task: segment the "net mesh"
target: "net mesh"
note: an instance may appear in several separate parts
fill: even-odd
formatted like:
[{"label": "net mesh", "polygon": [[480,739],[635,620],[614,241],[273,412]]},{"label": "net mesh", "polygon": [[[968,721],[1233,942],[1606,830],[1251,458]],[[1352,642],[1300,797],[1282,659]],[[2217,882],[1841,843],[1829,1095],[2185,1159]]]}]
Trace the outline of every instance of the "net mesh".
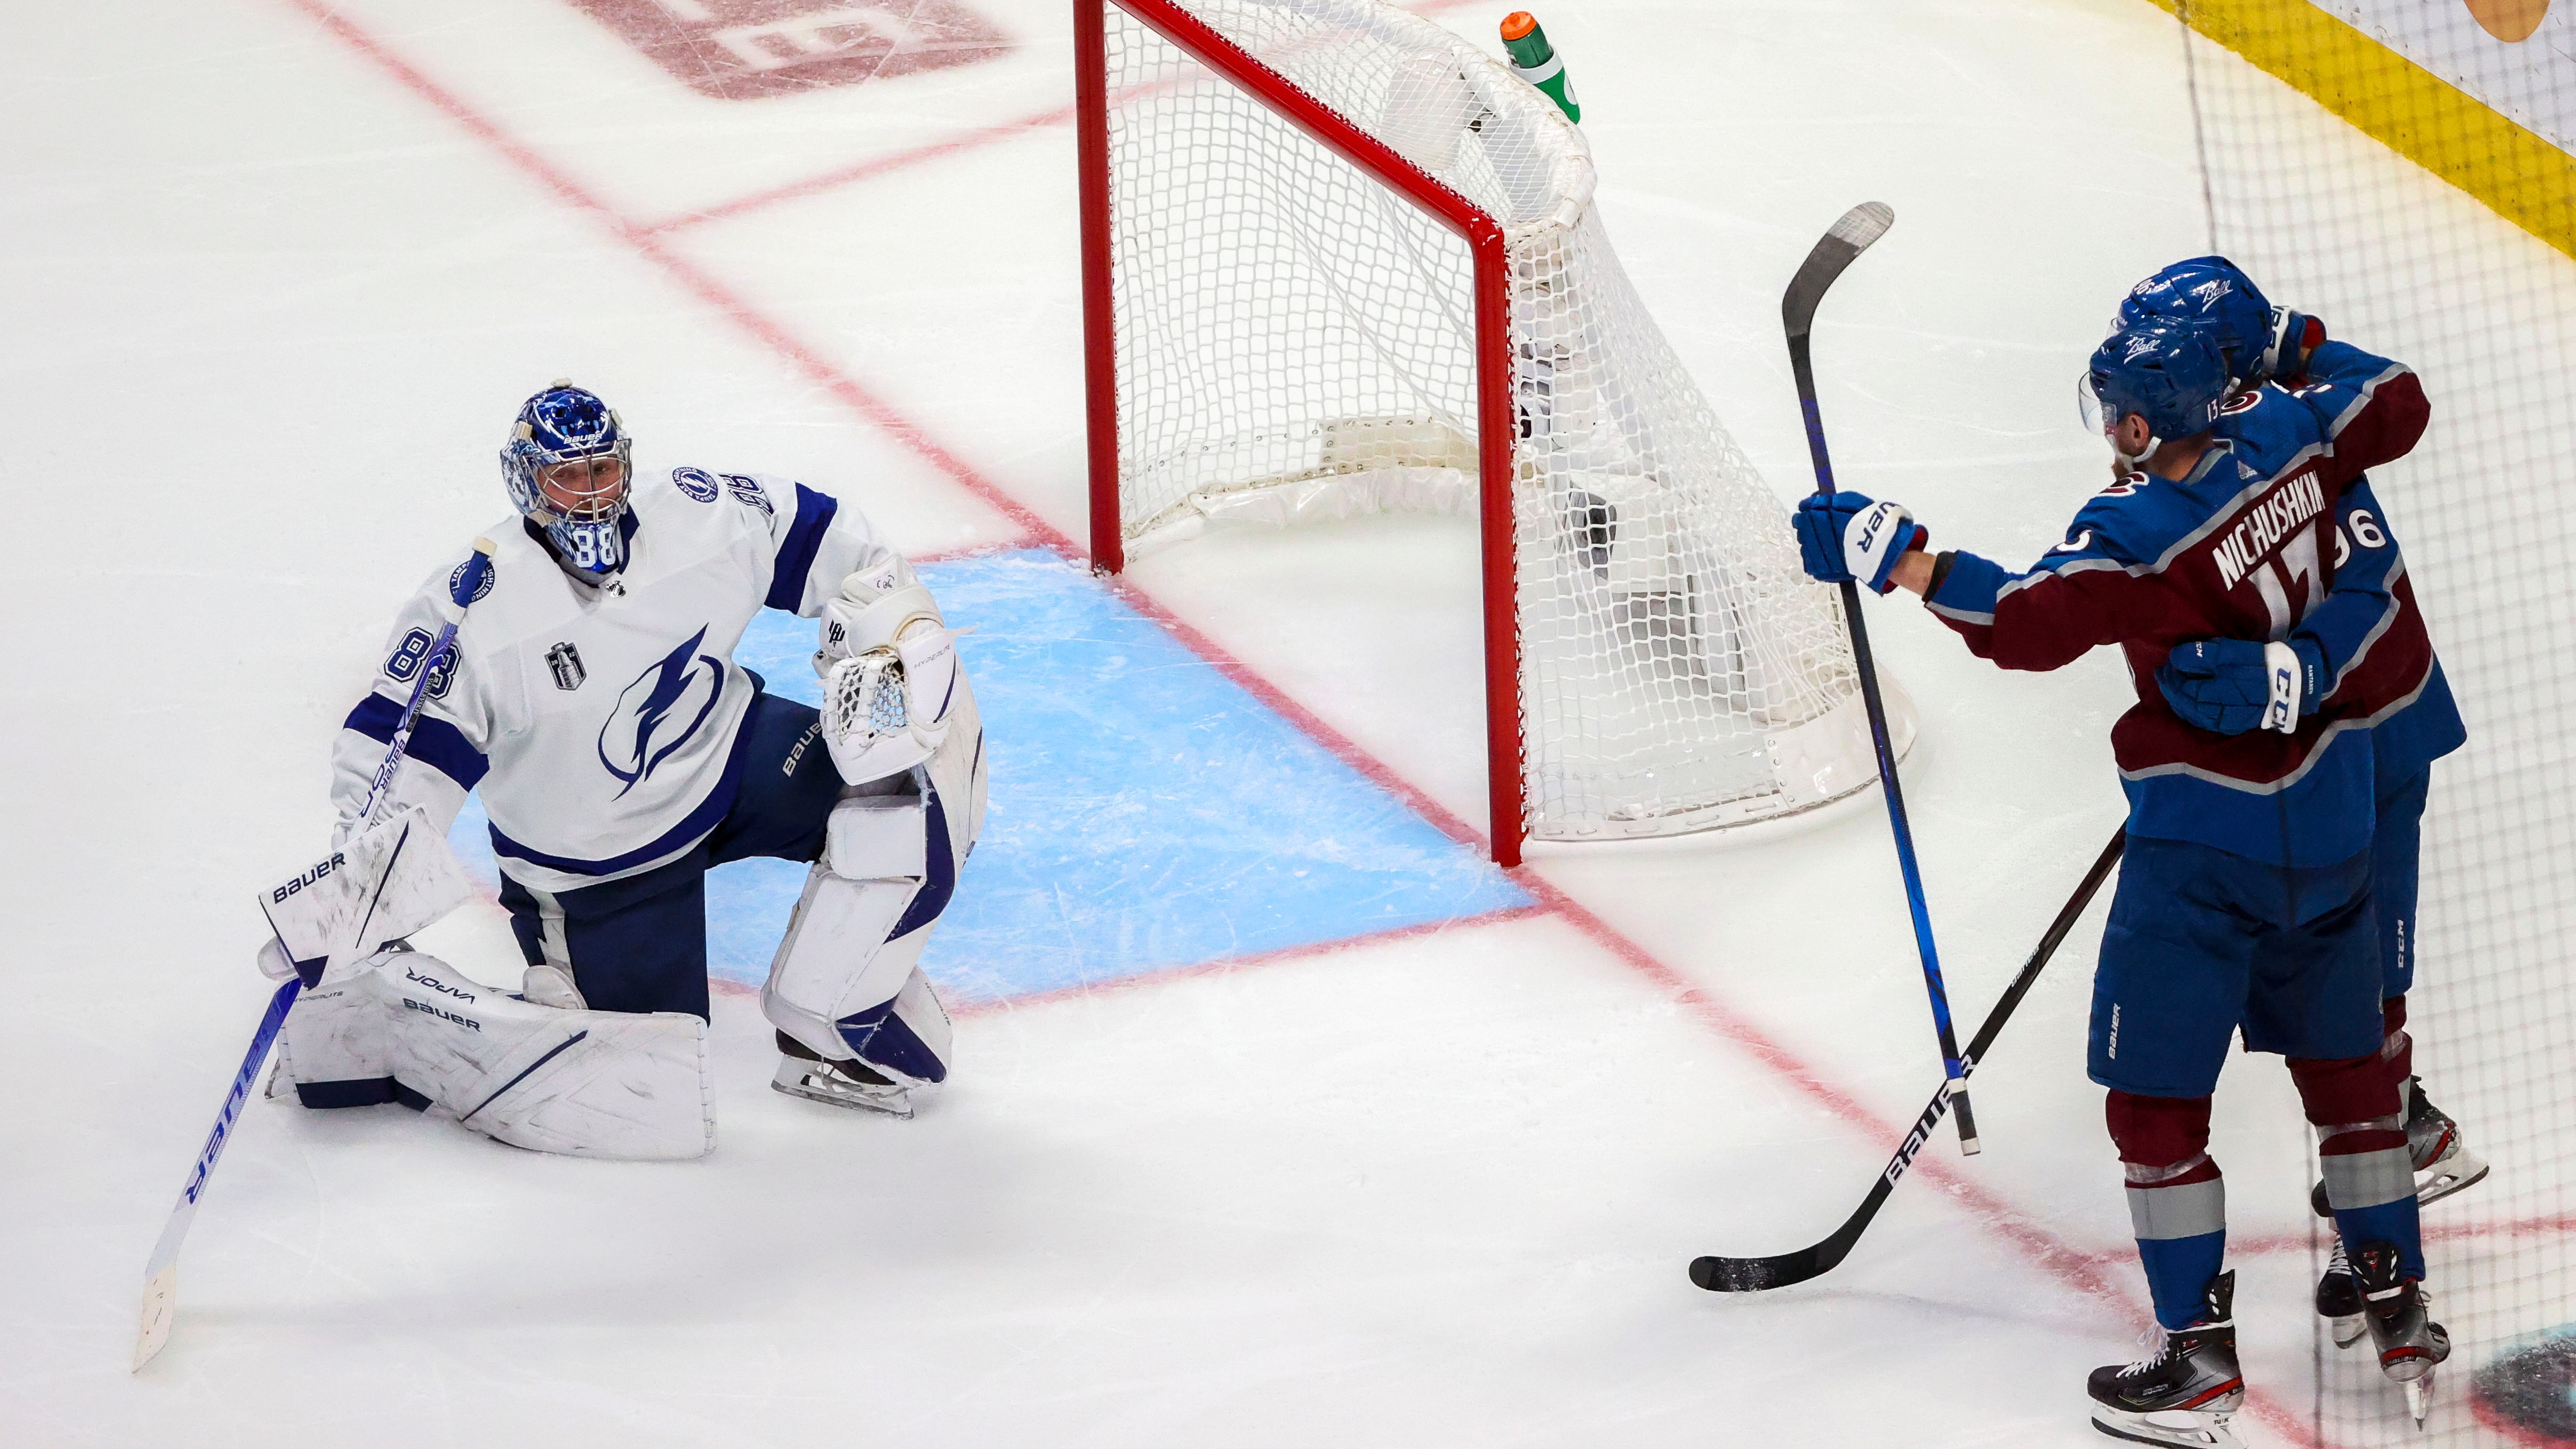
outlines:
[{"label": "net mesh", "polygon": [[[1592,210],[1592,159],[1580,135],[1544,96],[1446,30],[1372,0],[1186,0],[1180,8],[1498,221],[1508,240],[1513,402],[1518,420],[1511,493],[1526,832],[1539,839],[1664,834],[1784,814],[1867,785],[1874,769],[1836,596],[1803,577],[1785,512],[1726,433],[1634,293]],[[1132,556],[1226,520],[1285,522],[1397,509],[1470,513],[1476,505],[1478,418],[1473,258],[1462,238],[1113,5],[1105,29],[1121,523]],[[1897,739],[1910,742],[1911,714],[1892,692]]]},{"label": "net mesh", "polygon": [[2576,475],[2564,431],[2576,412],[2576,260],[2569,255],[2576,133],[2576,15],[2524,0],[2227,2],[2181,7],[2215,248],[2242,264],[2276,302],[2320,316],[2331,332],[2414,366],[2434,407],[2431,426],[2413,455],[2372,478],[2471,733],[2468,748],[2436,765],[2424,835],[2418,973],[2408,1006],[2424,1088],[2494,1166],[2486,1183],[2424,1210],[2429,1286],[2456,1344],[2426,1435],[2419,1435],[2366,1348],[2338,1352],[2320,1328],[2312,1416],[2325,1444],[2576,1444],[2576,1298],[2569,1293],[2576,1176],[2568,1129],[2576,1101],[2576,998],[2566,962],[2576,904],[2576,759],[2569,724],[2576,697],[2576,622],[2567,579],[2576,526],[2563,502]]}]

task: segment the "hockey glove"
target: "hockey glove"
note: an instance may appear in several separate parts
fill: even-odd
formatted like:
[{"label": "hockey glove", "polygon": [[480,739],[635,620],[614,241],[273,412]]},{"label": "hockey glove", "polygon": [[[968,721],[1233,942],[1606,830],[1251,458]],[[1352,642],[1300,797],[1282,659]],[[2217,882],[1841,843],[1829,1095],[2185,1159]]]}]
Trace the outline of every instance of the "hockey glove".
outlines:
[{"label": "hockey glove", "polygon": [[1818,581],[1833,583],[1856,581],[1883,595],[1890,590],[1893,566],[1905,553],[1927,546],[1928,534],[1901,505],[1874,500],[1858,492],[1840,492],[1829,495],[1810,495],[1800,502],[1794,521],[1805,571]]},{"label": "hockey glove", "polygon": [[2274,308],[2271,315],[2272,337],[2262,356],[2257,360],[2253,375],[2243,381],[2250,389],[2270,381],[2295,379],[2305,376],[2308,355],[2327,339],[2323,324],[2315,318],[2284,308]]},{"label": "hockey glove", "polygon": [[2262,727],[2294,733],[2299,720],[2316,712],[2325,692],[2325,662],[2321,648],[2309,638],[2296,638],[2279,644],[2220,638],[2176,647],[2156,673],[2159,689],[2176,714],[2187,724],[2232,737]]}]

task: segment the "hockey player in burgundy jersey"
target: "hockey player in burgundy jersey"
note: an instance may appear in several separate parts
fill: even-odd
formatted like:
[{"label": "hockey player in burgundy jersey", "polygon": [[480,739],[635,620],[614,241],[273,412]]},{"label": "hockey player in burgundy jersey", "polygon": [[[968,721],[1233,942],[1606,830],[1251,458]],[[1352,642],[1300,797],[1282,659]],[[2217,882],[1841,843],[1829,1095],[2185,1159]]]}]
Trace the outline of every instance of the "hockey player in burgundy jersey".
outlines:
[{"label": "hockey player in burgundy jersey", "polygon": [[[2366,478],[2357,478],[2344,492],[2336,517],[2334,584],[2327,598],[2310,610],[2287,640],[2304,668],[2324,680],[2328,696],[2385,641],[2395,640],[2399,657],[2423,662],[2420,677],[2399,679],[2400,699],[2373,717],[2375,812],[2372,891],[2383,975],[2383,1067],[2401,1092],[2418,1204],[2428,1204],[2481,1181],[2489,1168],[2467,1148],[2456,1123],[2432,1103],[2414,1070],[2413,1041],[2405,1029],[2407,996],[2416,970],[2420,827],[2432,761],[2461,747],[2467,735],[2430,640],[2396,536]],[[2138,284],[2120,305],[2119,325],[2164,315],[2212,325],[2231,373],[2243,388],[2272,382],[2307,395],[2365,386],[2377,360],[2351,347],[2330,343],[2317,320],[2270,304],[2250,277],[2221,256],[2177,262]],[[2260,640],[2215,640],[2177,651],[2157,673],[2158,686],[2180,716],[2209,730],[2233,736],[2258,727],[2254,702],[2268,697]],[[2336,1343],[2348,1347],[2365,1333],[2363,1301],[2340,1239],[2316,1293],[2319,1313],[2333,1320]],[[2322,1181],[2312,1195],[2317,1213],[2330,1214]]]},{"label": "hockey player in burgundy jersey", "polygon": [[[2081,394],[2115,450],[2114,476],[2037,565],[2017,572],[1965,552],[1924,553],[1924,533],[1901,507],[1848,492],[1804,501],[1796,522],[1809,573],[1913,591],[1978,654],[2010,669],[2052,670],[2105,643],[2125,652],[2138,700],[2113,728],[2114,751],[2129,804],[2129,843],[2096,977],[2088,1071],[2109,1093],[2105,1115],[2126,1172],[2131,1219],[2165,1341],[2147,1360],[2093,1374],[2096,1425],[2115,1436],[2161,1443],[2216,1443],[2243,1394],[2235,1359],[2222,1178],[2207,1150],[2210,1097],[2234,1037],[2287,1059],[2311,1120],[2329,1129],[2322,1151],[2334,1214],[2371,1292],[2371,1329],[2391,1378],[2419,1380],[2449,1349],[2428,1313],[2412,1179],[2394,1084],[2381,1066],[2380,974],[2370,887],[2375,800],[2371,721],[2404,701],[2400,681],[2422,680],[2428,655],[2386,636],[2334,681],[2302,668],[2289,636],[2335,582],[2334,519],[2360,473],[2413,447],[2427,412],[2412,372],[2384,358],[2355,363],[2358,386],[2234,392],[2212,328],[2152,318],[2116,332],[2094,355]],[[2179,717],[2156,679],[2176,647],[2212,639],[2262,640],[2268,670],[2258,729],[2222,736]]]}]

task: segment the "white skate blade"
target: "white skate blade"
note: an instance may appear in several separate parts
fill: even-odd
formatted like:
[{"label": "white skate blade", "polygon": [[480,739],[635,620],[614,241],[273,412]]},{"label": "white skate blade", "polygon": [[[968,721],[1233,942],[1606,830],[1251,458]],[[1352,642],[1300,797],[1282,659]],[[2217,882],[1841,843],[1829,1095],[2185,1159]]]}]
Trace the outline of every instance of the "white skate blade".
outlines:
[{"label": "white skate blade", "polygon": [[826,1067],[822,1063],[784,1056],[771,1084],[775,1091],[832,1106],[875,1112],[902,1119],[910,1119],[915,1111],[907,1088],[858,1082]]},{"label": "white skate blade", "polygon": [[2178,1446],[2182,1449],[2245,1449],[2230,1427],[2231,1413],[2184,1410],[2173,1410],[2139,1414],[2096,1403],[2092,1415],[2095,1428],[2108,1436],[2132,1442],[2155,1445]]},{"label": "white skate blade", "polygon": [[2334,1316],[2329,1319],[2333,1342],[2338,1349],[2349,1349],[2367,1335],[2366,1315],[2355,1314]]},{"label": "white skate blade", "polygon": [[2415,1379],[2403,1381],[2407,1407],[2419,1432],[2423,1430],[2434,1399],[2435,1371],[2429,1370]]},{"label": "white skate blade", "polygon": [[2419,1206],[2433,1203],[2476,1184],[2485,1178],[2490,1170],[2489,1164],[2456,1145],[2451,1153],[2432,1164],[2419,1178],[2416,1196]]}]

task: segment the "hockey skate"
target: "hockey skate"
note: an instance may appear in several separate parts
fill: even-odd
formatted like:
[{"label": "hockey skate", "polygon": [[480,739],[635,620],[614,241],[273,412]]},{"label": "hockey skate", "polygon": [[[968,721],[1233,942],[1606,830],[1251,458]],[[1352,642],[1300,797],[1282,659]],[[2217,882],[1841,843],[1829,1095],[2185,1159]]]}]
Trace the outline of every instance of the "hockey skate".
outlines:
[{"label": "hockey skate", "polygon": [[[2456,1122],[2427,1100],[2418,1077],[2407,1079],[2408,1109],[2406,1123],[2410,1161],[2415,1173],[2419,1207],[2479,1183],[2490,1171],[2489,1164],[2466,1150]],[[2317,1314],[2330,1320],[2333,1340],[2338,1348],[2349,1348],[2364,1336],[2363,1299],[2344,1245],[2338,1237],[2314,1295]],[[2312,1207],[2319,1217],[2333,1217],[2321,1179],[2312,1189]]]},{"label": "hockey skate", "polygon": [[771,1083],[775,1091],[830,1105],[872,1111],[908,1120],[914,1113],[910,1087],[885,1077],[856,1060],[825,1060],[785,1032],[778,1032],[777,1043],[783,1057]]},{"label": "hockey skate", "polygon": [[[2489,1164],[2466,1149],[2456,1122],[2426,1098],[2419,1077],[2407,1079],[2407,1111],[2405,1123],[2410,1159],[2416,1178],[2417,1204],[2425,1206],[2480,1182],[2490,1172]],[[2311,1207],[2319,1217],[2332,1217],[2322,1179],[2312,1187]]]},{"label": "hockey skate", "polygon": [[2320,1278],[2315,1295],[2315,1305],[2318,1315],[2329,1320],[2333,1341],[2338,1349],[2349,1348],[2366,1334],[2365,1307],[2359,1283],[2339,1235],[2334,1241],[2328,1266]]},{"label": "hockey skate", "polygon": [[2088,1390],[2094,1400],[2093,1423],[2104,1434],[2131,1442],[2199,1449],[2242,1449],[2228,1425],[2244,1399],[2244,1383],[2239,1371],[2232,1317],[2233,1271],[2216,1275],[2206,1288],[2202,1316],[2183,1330],[2156,1329],[2158,1345],[2152,1355],[2130,1364],[2099,1367],[2089,1377]]},{"label": "hockey skate", "polygon": [[2452,1347],[2446,1329],[2430,1318],[2429,1299],[2420,1282],[2401,1278],[2399,1249],[2386,1241],[2363,1244],[2352,1255],[2353,1275],[2364,1306],[2364,1322],[2378,1352],[2382,1372],[2405,1388],[2408,1408],[2420,1429],[2432,1403],[2436,1367],[2448,1357]]}]

